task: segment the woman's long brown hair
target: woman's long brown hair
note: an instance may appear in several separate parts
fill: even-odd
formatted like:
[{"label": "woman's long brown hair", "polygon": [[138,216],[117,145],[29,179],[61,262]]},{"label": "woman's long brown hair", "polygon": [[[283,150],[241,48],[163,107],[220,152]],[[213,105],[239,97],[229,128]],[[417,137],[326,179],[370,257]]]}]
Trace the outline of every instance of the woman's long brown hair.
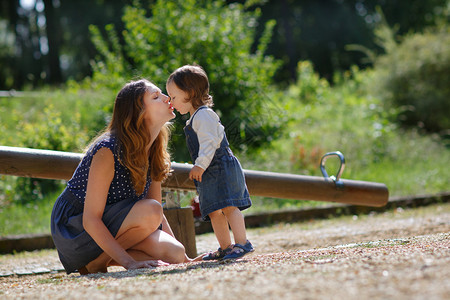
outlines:
[{"label": "woman's long brown hair", "polygon": [[150,175],[152,180],[157,181],[162,181],[166,179],[170,172],[170,155],[167,149],[170,133],[170,124],[166,123],[161,129],[148,151],[147,147],[151,140],[150,135],[144,121],[144,105],[143,98],[146,91],[148,91],[150,82],[146,79],[142,79],[137,81],[133,81],[127,84],[121,89],[116,98],[112,118],[106,130],[108,132],[116,136],[118,148],[119,159],[121,164],[128,168],[130,172],[132,182],[137,194],[142,194],[145,188],[149,168],[151,165]]}]

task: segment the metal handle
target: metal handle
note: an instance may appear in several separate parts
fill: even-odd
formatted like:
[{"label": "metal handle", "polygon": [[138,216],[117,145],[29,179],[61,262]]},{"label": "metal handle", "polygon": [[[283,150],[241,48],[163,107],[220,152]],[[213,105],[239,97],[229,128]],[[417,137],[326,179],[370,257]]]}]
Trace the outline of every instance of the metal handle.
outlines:
[{"label": "metal handle", "polygon": [[[330,152],[325,154],[321,159],[320,165],[321,171],[324,177],[333,180],[338,188],[343,188],[343,183],[340,179],[341,176],[344,170],[345,164],[345,159],[343,154],[339,151],[334,151],[336,152]],[[340,160],[340,166],[336,175],[329,176],[325,168],[325,163],[329,156],[337,156]]]}]

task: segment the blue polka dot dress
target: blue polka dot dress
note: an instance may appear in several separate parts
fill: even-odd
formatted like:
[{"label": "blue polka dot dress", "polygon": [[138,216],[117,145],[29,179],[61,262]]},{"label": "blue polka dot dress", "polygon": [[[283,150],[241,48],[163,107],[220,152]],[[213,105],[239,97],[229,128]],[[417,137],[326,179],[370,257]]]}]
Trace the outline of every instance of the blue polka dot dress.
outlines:
[{"label": "blue polka dot dress", "polygon": [[52,235],[60,260],[68,274],[76,271],[100,255],[103,251],[89,235],[84,229],[82,222],[85,196],[89,172],[93,156],[102,148],[107,148],[111,150],[114,155],[114,176],[108,192],[107,201],[102,219],[113,236],[115,236],[128,213],[136,202],[144,198],[148,191],[151,181],[149,172],[147,177],[147,181],[143,194],[137,195],[132,183],[129,170],[119,162],[120,151],[118,152],[116,138],[110,134],[105,134],[90,148],[78,166],[74,173],[72,178],[68,181],[66,188],[56,201],[54,205],[51,217],[51,229]]}]

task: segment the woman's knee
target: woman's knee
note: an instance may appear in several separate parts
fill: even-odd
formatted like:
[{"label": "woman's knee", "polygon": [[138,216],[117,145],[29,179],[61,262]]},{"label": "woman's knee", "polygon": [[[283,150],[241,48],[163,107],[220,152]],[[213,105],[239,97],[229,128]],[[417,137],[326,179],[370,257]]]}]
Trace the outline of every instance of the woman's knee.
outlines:
[{"label": "woman's knee", "polygon": [[136,230],[142,231],[143,236],[146,236],[151,233],[155,231],[160,225],[162,221],[163,217],[163,212],[162,207],[158,201],[150,199],[144,199],[135,203],[123,222],[116,236],[116,238],[120,236],[127,231],[131,229]]},{"label": "woman's knee", "polygon": [[177,243],[174,243],[170,248],[166,254],[166,258],[167,257],[169,261],[167,261],[167,262],[175,264],[182,263],[185,261],[185,248],[181,243],[177,241]]},{"label": "woman's knee", "polygon": [[142,199],[135,204],[130,212],[131,217],[133,218],[135,225],[139,226],[139,225],[147,227],[153,225],[159,226],[161,224],[163,216],[163,212],[161,204],[157,201],[152,199]]},{"label": "woman's knee", "polygon": [[144,218],[151,222],[155,222],[155,220],[158,224],[158,225],[162,222],[163,214],[163,210],[161,204],[157,201],[153,199],[141,199],[137,204],[139,205],[138,208],[144,214]]},{"label": "woman's knee", "polygon": [[159,259],[164,261],[168,263],[175,264],[184,262],[185,258],[185,249],[183,245],[171,235],[163,231],[158,230],[149,235],[145,240],[133,247],[136,250],[142,251],[146,253],[154,259]]}]

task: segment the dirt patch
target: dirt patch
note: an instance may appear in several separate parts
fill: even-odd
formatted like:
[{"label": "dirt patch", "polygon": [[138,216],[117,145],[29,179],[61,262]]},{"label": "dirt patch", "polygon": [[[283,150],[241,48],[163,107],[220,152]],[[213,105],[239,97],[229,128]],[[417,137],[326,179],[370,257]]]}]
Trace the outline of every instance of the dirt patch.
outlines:
[{"label": "dirt patch", "polygon": [[[445,203],[428,207],[408,210],[398,209],[386,213],[363,216],[354,216],[292,224],[280,224],[269,227],[248,230],[248,236],[256,248],[255,254],[232,263],[209,262],[175,265],[153,269],[126,271],[122,268],[109,268],[110,273],[82,276],[58,272],[36,275],[11,276],[0,278],[0,297],[6,299],[29,299],[33,298],[64,299],[88,298],[97,299],[115,299],[127,297],[161,299],[203,299],[231,297],[243,297],[249,299],[426,299],[449,299],[450,292],[450,204]],[[19,268],[26,270],[44,268],[58,270],[59,263],[55,250],[42,251],[0,256],[0,272],[4,273]],[[215,237],[211,234],[197,236],[197,249],[202,252],[218,247]]]}]

